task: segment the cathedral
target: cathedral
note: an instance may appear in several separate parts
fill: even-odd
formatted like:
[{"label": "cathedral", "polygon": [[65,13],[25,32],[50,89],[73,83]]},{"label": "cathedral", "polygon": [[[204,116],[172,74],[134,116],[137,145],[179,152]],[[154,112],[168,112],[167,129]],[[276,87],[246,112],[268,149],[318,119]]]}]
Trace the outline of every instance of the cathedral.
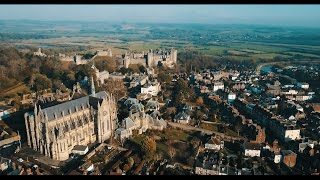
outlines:
[{"label": "cathedral", "polygon": [[87,145],[96,142],[101,143],[115,135],[113,135],[117,125],[117,105],[112,95],[103,91],[95,93],[93,78],[91,78],[91,95],[76,99],[43,109],[39,106],[35,105],[34,111],[26,113],[24,114],[27,134],[27,140],[28,146],[53,159],[60,160],[60,161],[67,160],[75,145]]}]

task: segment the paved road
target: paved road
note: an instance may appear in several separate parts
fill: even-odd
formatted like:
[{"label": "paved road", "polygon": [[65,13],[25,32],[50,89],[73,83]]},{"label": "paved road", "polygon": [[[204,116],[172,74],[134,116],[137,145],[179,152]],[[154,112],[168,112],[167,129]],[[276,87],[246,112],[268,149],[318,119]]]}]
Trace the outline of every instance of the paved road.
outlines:
[{"label": "paved road", "polygon": [[226,134],[215,131],[212,131],[201,128],[199,128],[183,124],[171,122],[166,122],[171,126],[176,128],[180,128],[188,131],[200,131],[206,134],[210,134],[215,133],[215,134],[220,136],[225,140],[245,140],[245,138],[241,137],[237,137],[225,135]]}]

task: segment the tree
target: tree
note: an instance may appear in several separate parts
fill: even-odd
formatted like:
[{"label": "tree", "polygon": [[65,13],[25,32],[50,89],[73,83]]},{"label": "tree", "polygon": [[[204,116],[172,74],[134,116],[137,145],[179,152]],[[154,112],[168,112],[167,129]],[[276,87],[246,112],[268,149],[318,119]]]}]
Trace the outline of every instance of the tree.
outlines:
[{"label": "tree", "polygon": [[[234,127],[237,132],[238,136],[240,136],[240,134],[239,134],[242,128],[242,123],[241,119],[238,115],[236,122],[235,123]],[[238,117],[240,118],[239,120]]]},{"label": "tree", "polygon": [[129,157],[128,160],[128,164],[130,168],[132,168],[134,164],[134,161],[132,157]]},{"label": "tree", "polygon": [[53,88],[56,89],[62,90],[64,92],[68,91],[67,90],[65,86],[61,81],[62,80],[53,80],[52,85],[53,83]]},{"label": "tree", "polygon": [[123,171],[127,172],[130,168],[129,165],[130,164],[125,164],[123,167]]},{"label": "tree", "polygon": [[52,87],[52,83],[50,79],[48,79],[46,75],[38,74],[37,74],[34,81],[34,89],[37,91],[50,88]]},{"label": "tree", "polygon": [[117,70],[117,60],[113,58],[109,57],[101,56],[99,56],[94,59],[95,65],[100,71],[107,70],[105,71],[113,72]]},{"label": "tree", "polygon": [[108,92],[112,94],[115,98],[116,102],[117,101],[122,97],[127,95],[127,88],[126,88],[122,79],[107,79],[103,85],[103,89]]},{"label": "tree", "polygon": [[131,71],[135,73],[139,73],[140,72],[139,67],[139,65],[137,64],[130,64],[129,67],[130,71]]},{"label": "tree", "polygon": [[198,106],[202,106],[204,102],[202,96],[200,96],[196,99],[196,103]]},{"label": "tree", "polygon": [[168,148],[168,153],[171,158],[171,159],[175,156],[176,152],[176,151],[173,147],[169,145]]},{"label": "tree", "polygon": [[150,157],[156,150],[156,144],[155,140],[151,137],[146,136],[143,140],[142,143],[142,150],[147,157]]},{"label": "tree", "polygon": [[172,76],[163,72],[162,72],[158,74],[158,81],[162,83],[170,83],[172,80],[173,79]]},{"label": "tree", "polygon": [[148,70],[142,65],[139,66],[139,71],[142,73],[144,73]]},{"label": "tree", "polygon": [[196,109],[195,114],[194,116],[197,121],[199,121],[204,117],[204,113],[202,111],[198,110],[197,111]]}]

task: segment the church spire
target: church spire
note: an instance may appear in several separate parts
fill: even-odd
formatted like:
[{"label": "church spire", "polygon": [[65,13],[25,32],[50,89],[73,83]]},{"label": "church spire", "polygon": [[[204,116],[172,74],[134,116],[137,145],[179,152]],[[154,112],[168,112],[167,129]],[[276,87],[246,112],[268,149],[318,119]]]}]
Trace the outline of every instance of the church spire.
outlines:
[{"label": "church spire", "polygon": [[95,96],[95,87],[94,83],[93,76],[91,76],[91,95],[94,96]]}]

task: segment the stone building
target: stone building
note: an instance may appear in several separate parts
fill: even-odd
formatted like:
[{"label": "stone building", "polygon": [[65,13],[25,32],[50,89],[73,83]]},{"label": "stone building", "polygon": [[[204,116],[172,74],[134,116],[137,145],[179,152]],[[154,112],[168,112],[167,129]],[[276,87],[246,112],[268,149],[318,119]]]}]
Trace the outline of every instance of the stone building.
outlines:
[{"label": "stone building", "polygon": [[41,48],[38,48],[38,51],[34,52],[33,54],[34,56],[47,57],[47,55],[41,52]]},{"label": "stone building", "polygon": [[146,67],[154,67],[160,65],[160,64],[167,67],[171,67],[175,65],[177,62],[177,50],[173,48],[169,50],[165,49],[156,49],[154,52],[151,48],[146,54],[145,52],[139,53],[127,53],[127,52],[122,56],[121,63],[123,67],[128,68],[130,64],[140,64]]},{"label": "stone building", "polygon": [[40,106],[35,105],[34,111],[32,112],[25,113],[25,122],[27,134],[27,138],[28,146],[53,159],[60,160],[65,160],[69,158],[69,154],[71,153],[75,145],[83,145],[85,146],[90,143],[97,142],[101,143],[113,136],[113,133],[116,128],[117,114],[117,108],[116,103],[112,95],[103,91],[96,93],[93,83],[93,77],[91,80],[91,90],[92,94],[81,98],[62,103],[57,105],[42,109]]},{"label": "stone building", "polygon": [[163,120],[160,116],[159,108],[159,104],[157,101],[149,100],[145,108],[138,100],[134,98],[128,98],[124,103],[127,107],[131,107],[129,109],[129,116],[126,118],[122,120],[122,126],[116,130],[116,137],[121,140],[131,137],[134,133],[133,134],[134,129],[139,134],[141,134],[145,132],[149,129],[158,130],[163,130],[167,125],[166,121]]}]

